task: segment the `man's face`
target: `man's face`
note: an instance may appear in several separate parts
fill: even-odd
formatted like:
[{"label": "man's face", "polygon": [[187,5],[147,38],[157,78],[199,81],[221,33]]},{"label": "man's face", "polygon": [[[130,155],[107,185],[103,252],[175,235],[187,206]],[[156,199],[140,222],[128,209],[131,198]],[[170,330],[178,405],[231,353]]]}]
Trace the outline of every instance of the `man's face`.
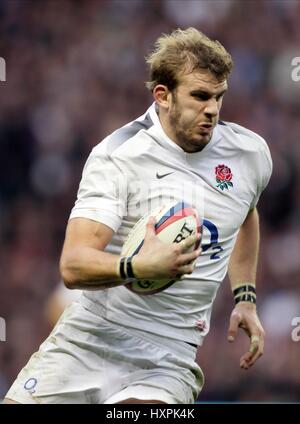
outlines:
[{"label": "man's face", "polygon": [[171,138],[185,151],[189,153],[200,151],[208,144],[212,136],[213,129],[217,124],[222,103],[223,96],[227,89],[227,80],[219,81],[207,70],[200,70],[182,76],[176,89],[171,94],[171,104],[168,114],[169,126]]}]

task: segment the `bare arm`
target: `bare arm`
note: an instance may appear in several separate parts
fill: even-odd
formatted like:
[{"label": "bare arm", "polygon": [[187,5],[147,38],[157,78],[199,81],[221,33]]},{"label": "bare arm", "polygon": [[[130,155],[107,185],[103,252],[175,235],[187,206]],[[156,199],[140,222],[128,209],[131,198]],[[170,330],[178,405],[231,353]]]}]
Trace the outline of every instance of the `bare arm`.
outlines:
[{"label": "bare arm", "polygon": [[[240,229],[234,249],[231,256],[228,272],[232,290],[238,285],[248,283],[255,285],[256,279],[256,275],[259,247],[259,218],[257,210],[253,209],[249,213],[246,219]],[[264,345],[264,331],[256,312],[256,304],[242,301],[235,306],[231,315],[228,336],[230,342],[234,341],[239,327],[243,328],[249,337],[250,341],[249,351],[242,356],[240,362],[241,368],[246,369],[252,366],[263,353]]]},{"label": "bare arm", "polygon": [[259,248],[259,218],[257,210],[253,209],[249,213],[241,227],[230,260],[228,272],[229,277],[232,288],[240,283],[249,282],[255,283]]},{"label": "bare arm", "polygon": [[[119,264],[120,256],[111,254],[103,251],[113,236],[113,230],[103,224],[84,218],[75,218],[70,220],[67,227],[65,241],[60,262],[60,271],[65,284],[69,289],[84,289],[97,290],[116,286],[124,283],[119,274]],[[147,225],[147,229],[143,246],[140,251],[134,258],[132,262],[136,278],[147,279],[171,278],[192,272],[194,268],[193,262],[200,254],[200,250],[186,253],[187,249],[193,244],[199,236],[191,236],[177,244],[167,245],[159,240],[155,233],[154,227],[155,221],[151,218]]]},{"label": "bare arm", "polygon": [[109,227],[98,222],[83,218],[74,218],[69,221],[66,231],[66,235],[60,262],[60,269],[62,277],[66,286],[71,289],[93,289],[106,288],[103,281],[114,280],[114,285],[118,285],[122,283],[117,272],[117,268],[118,256],[103,251],[113,236],[113,230]]}]

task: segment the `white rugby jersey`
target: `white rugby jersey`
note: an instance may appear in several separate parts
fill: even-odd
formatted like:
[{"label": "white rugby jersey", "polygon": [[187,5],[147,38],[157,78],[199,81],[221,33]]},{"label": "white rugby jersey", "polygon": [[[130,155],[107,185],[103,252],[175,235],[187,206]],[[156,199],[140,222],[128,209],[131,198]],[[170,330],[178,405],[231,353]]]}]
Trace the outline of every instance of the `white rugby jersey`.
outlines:
[{"label": "white rugby jersey", "polygon": [[136,328],[199,345],[209,330],[211,310],[217,291],[227,272],[229,259],[234,246],[237,234],[250,209],[254,208],[271,175],[272,163],[268,147],[261,137],[249,130],[236,124],[220,121],[213,131],[212,139],[200,153],[186,153],[164,133],[154,103],[143,116],[119,129],[107,137],[93,149],[85,165],[76,203],[69,218],[82,217],[98,221],[112,228],[115,233],[105,251],[120,254],[122,246],[130,230],[138,219],[155,207],[168,203],[172,200],[185,201],[196,207],[203,220],[202,253],[192,274],[161,292],[151,295],[142,296],[134,293],[123,286],[97,291],[84,291],[80,301],[83,305],[113,322],[132,328]]}]

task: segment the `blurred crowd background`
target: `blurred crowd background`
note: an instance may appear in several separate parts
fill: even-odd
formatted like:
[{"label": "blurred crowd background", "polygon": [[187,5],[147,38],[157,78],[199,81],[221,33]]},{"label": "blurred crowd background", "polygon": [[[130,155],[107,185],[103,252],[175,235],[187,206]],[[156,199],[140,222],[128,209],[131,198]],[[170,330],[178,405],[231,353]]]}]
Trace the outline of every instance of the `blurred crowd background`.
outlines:
[{"label": "blurred crowd background", "polygon": [[6,391],[19,371],[49,332],[53,324],[49,311],[49,302],[60,281],[58,263],[68,216],[74,202],[84,163],[92,147],[113,130],[142,114],[153,100],[144,85],[148,75],[144,60],[158,35],[180,27],[194,26],[213,38],[221,41],[234,57],[235,65],[221,115],[222,119],[239,123],[261,134],[269,143],[274,163],[274,171],[270,183],[259,204],[262,234],[258,281],[258,309],[267,333],[265,354],[252,369],[246,372],[239,369],[239,358],[248,347],[247,338],[242,333],[233,345],[226,340],[229,317],[233,304],[228,282],[224,282],[214,307],[211,331],[197,357],[206,377],[206,385],[198,401],[266,401],[271,402],[300,401],[300,343],[292,340],[292,319],[300,314],[300,83],[291,79],[291,59],[300,55],[300,1],[296,0],[191,0],[42,0],[0,0],[0,56],[6,59],[6,82],[0,82],[0,314],[6,321],[6,342],[0,342],[0,399]]}]

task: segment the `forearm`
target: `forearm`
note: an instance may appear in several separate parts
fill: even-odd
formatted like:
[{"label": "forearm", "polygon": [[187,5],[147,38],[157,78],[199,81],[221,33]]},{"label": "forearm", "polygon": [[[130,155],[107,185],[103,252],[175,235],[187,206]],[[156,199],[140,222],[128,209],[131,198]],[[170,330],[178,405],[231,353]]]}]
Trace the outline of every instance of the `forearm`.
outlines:
[{"label": "forearm", "polygon": [[256,298],[255,287],[259,245],[259,218],[256,208],[248,214],[248,215],[239,232],[234,250],[232,254],[229,266],[229,276],[234,298],[236,304],[231,315],[228,333],[228,341],[233,342],[236,337],[239,326],[246,332],[250,339],[250,345],[247,352],[240,358],[240,368],[247,370],[252,366],[263,353],[264,347],[264,330],[257,315],[256,306]]},{"label": "forearm", "polygon": [[255,284],[256,278],[257,267],[259,247],[259,218],[256,208],[255,210],[250,211],[238,234],[235,246],[230,259],[228,271],[230,282],[232,288],[240,284],[247,283]]},{"label": "forearm", "polygon": [[190,236],[178,243],[166,244],[159,240],[155,231],[155,221],[152,217],[148,222],[142,248],[132,259],[128,257],[122,260],[120,256],[105,252],[105,248],[112,238],[113,230],[103,224],[85,218],[74,218],[69,221],[67,228],[65,241],[60,262],[60,271],[66,287],[73,289],[98,290],[117,286],[128,282],[128,278],[147,279],[171,279],[186,274],[192,273],[194,269],[194,262],[201,253],[200,249],[188,251],[199,239],[199,234]]},{"label": "forearm", "polygon": [[81,246],[70,251],[66,254],[63,254],[60,263],[60,269],[62,277],[66,286],[71,289],[81,289],[94,290],[117,286],[125,282],[120,279],[118,270],[119,256],[104,252],[91,247]]}]

